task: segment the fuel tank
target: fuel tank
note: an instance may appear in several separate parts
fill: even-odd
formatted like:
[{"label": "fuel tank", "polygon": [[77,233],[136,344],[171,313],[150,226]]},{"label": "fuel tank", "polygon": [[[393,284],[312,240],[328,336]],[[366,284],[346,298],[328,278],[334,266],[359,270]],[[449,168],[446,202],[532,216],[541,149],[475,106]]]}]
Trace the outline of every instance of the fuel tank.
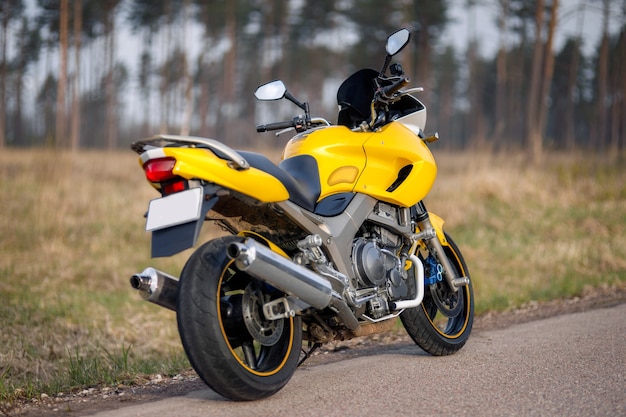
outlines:
[{"label": "fuel tank", "polygon": [[316,159],[320,175],[321,191],[319,200],[336,193],[353,192],[366,194],[382,201],[406,207],[413,205],[422,200],[429,192],[435,180],[437,171],[435,160],[426,144],[410,130],[400,123],[392,122],[375,132],[355,132],[343,126],[332,126],[307,131],[293,137],[287,144],[283,153],[283,159],[287,159],[300,155],[310,155]]}]

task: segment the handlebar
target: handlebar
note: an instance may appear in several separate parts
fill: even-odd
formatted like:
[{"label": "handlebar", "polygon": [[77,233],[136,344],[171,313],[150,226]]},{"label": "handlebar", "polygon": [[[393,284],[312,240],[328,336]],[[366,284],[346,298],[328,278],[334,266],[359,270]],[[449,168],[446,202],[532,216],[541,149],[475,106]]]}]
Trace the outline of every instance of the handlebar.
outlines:
[{"label": "handlebar", "polygon": [[296,126],[294,120],[290,120],[292,121],[278,122],[261,125],[257,125],[256,130],[258,132],[263,132],[291,128]]},{"label": "handlebar", "polygon": [[409,77],[404,76],[399,79],[391,84],[380,89],[380,93],[383,99],[388,100],[392,98],[393,94],[409,83],[410,80]]}]

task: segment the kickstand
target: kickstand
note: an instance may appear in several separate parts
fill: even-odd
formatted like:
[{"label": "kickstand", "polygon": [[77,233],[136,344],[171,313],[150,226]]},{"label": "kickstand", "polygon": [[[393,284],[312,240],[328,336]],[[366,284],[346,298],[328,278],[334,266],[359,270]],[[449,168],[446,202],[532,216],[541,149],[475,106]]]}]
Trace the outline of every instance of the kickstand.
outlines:
[{"label": "kickstand", "polygon": [[311,357],[312,353],[322,346],[322,344],[320,343],[314,343],[308,342],[308,351],[304,350],[306,349],[301,349],[304,354],[304,356],[300,361],[297,366],[301,366],[307,359]]}]

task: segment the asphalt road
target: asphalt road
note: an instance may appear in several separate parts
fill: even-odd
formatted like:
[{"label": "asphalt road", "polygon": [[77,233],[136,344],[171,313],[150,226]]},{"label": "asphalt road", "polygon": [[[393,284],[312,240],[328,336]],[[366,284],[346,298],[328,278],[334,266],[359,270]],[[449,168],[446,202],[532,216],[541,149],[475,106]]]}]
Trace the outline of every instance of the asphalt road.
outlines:
[{"label": "asphalt road", "polygon": [[476,332],[460,353],[447,357],[430,357],[414,345],[404,344],[382,350],[380,354],[363,356],[332,363],[304,366],[298,369],[289,384],[272,398],[256,402],[240,403],[225,400],[208,389],[195,391],[185,395],[93,414],[97,417],[176,416],[246,417],[259,416],[377,416],[626,416],[626,303],[617,306],[555,317],[513,326],[504,329]]}]

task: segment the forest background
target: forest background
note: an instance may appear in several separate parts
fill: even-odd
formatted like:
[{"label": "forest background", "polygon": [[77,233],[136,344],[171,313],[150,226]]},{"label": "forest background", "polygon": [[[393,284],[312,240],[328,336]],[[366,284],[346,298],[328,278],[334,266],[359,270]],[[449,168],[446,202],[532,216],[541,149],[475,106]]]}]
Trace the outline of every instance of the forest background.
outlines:
[{"label": "forest background", "polygon": [[[428,132],[437,130],[449,149],[525,150],[532,159],[539,161],[544,149],[568,150],[589,149],[616,157],[626,146],[626,0],[392,0],[383,2],[370,0],[258,0],[254,1],[142,0],[6,0],[0,2],[0,148],[43,146],[65,149],[126,147],[132,140],[161,132],[189,134],[217,138],[236,148],[278,143],[269,135],[255,135],[254,124],[290,119],[297,112],[294,106],[255,102],[252,93],[259,84],[280,77],[297,98],[310,102],[314,114],[336,121],[336,88],[355,69],[382,66],[385,36],[403,26],[412,30],[414,40],[398,58],[415,84],[426,88],[420,98],[429,108]],[[450,34],[451,10],[460,7],[468,14],[467,32]],[[495,38],[480,36],[480,26],[495,26]]]}]

